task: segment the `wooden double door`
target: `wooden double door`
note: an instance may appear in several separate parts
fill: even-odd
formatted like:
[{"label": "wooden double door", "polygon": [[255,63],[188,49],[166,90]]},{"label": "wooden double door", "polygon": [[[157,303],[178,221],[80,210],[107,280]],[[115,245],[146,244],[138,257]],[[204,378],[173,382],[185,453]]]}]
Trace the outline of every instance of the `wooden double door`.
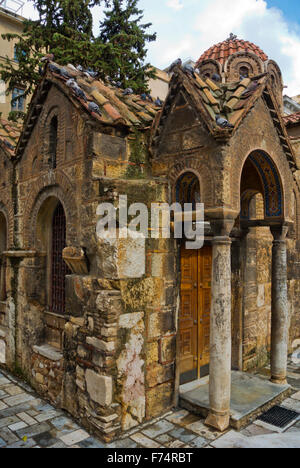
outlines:
[{"label": "wooden double door", "polygon": [[179,321],[180,347],[180,383],[183,384],[202,377],[209,374],[210,323],[211,293],[212,251],[211,246],[206,246],[199,250],[186,250],[183,246],[181,250],[181,303]]}]

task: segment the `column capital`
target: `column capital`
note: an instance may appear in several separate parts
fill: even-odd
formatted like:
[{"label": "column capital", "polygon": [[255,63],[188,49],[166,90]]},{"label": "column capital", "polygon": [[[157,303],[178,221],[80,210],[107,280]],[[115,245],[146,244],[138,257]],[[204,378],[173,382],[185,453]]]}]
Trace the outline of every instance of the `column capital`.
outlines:
[{"label": "column capital", "polygon": [[271,232],[273,236],[274,240],[274,242],[286,242],[286,238],[288,233],[289,227],[289,226],[285,224],[280,224],[282,225],[275,226],[271,226]]},{"label": "column capital", "polygon": [[230,240],[230,234],[232,230],[235,223],[235,219],[230,219],[220,218],[218,219],[213,219],[210,221],[211,227],[212,230],[215,238],[217,239]]}]

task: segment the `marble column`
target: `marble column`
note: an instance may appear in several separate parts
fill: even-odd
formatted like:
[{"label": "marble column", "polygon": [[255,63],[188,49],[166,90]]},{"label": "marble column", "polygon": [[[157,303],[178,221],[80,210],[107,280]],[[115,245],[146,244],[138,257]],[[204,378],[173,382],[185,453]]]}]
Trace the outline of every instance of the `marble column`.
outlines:
[{"label": "marble column", "polygon": [[286,379],[288,350],[289,324],[290,326],[287,284],[287,253],[286,236],[289,229],[285,226],[270,229],[274,238],[272,253],[272,308],[271,331],[271,382],[279,384],[283,384],[287,383]]},{"label": "marble column", "polygon": [[226,222],[226,229],[216,229],[216,225],[213,225],[215,236],[212,242],[213,248],[212,287],[210,342],[210,368],[209,387],[210,409],[209,414],[206,420],[206,424],[213,427],[218,430],[223,431],[229,427],[230,417],[231,377],[231,352],[232,348],[231,329],[231,241],[229,236],[233,223]]}]

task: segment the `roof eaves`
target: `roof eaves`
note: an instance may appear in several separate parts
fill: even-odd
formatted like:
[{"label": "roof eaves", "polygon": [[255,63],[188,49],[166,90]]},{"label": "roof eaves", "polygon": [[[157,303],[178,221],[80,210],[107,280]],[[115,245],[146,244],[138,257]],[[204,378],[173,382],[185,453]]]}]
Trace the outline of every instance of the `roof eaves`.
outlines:
[{"label": "roof eaves", "polygon": [[263,93],[263,97],[270,111],[270,114],[279,137],[283,151],[285,152],[286,156],[293,173],[297,170],[297,164],[295,154],[286,129],[283,118],[282,116],[271,87],[267,83],[267,85]]}]

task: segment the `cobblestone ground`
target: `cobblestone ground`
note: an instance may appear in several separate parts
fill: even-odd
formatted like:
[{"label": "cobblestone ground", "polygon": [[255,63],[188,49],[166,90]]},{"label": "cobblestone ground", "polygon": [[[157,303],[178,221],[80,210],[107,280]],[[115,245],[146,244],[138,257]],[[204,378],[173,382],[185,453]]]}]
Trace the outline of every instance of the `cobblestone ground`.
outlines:
[{"label": "cobblestone ground", "polygon": [[[169,413],[162,418],[147,424],[127,434],[125,438],[111,444],[104,444],[93,437],[80,427],[62,410],[58,410],[37,396],[30,387],[13,377],[5,371],[1,371],[0,376],[0,448],[141,448],[226,448],[287,447],[300,448],[300,423],[299,419],[283,433],[277,433],[274,428],[260,426],[257,421],[240,432],[232,430],[222,435],[206,427],[203,420],[183,410],[174,411]],[[300,366],[290,362],[288,370],[288,380],[294,391],[292,397],[285,400],[281,405],[287,408],[292,409],[300,414]],[[257,373],[264,378],[269,378],[269,369],[267,368]]]}]

